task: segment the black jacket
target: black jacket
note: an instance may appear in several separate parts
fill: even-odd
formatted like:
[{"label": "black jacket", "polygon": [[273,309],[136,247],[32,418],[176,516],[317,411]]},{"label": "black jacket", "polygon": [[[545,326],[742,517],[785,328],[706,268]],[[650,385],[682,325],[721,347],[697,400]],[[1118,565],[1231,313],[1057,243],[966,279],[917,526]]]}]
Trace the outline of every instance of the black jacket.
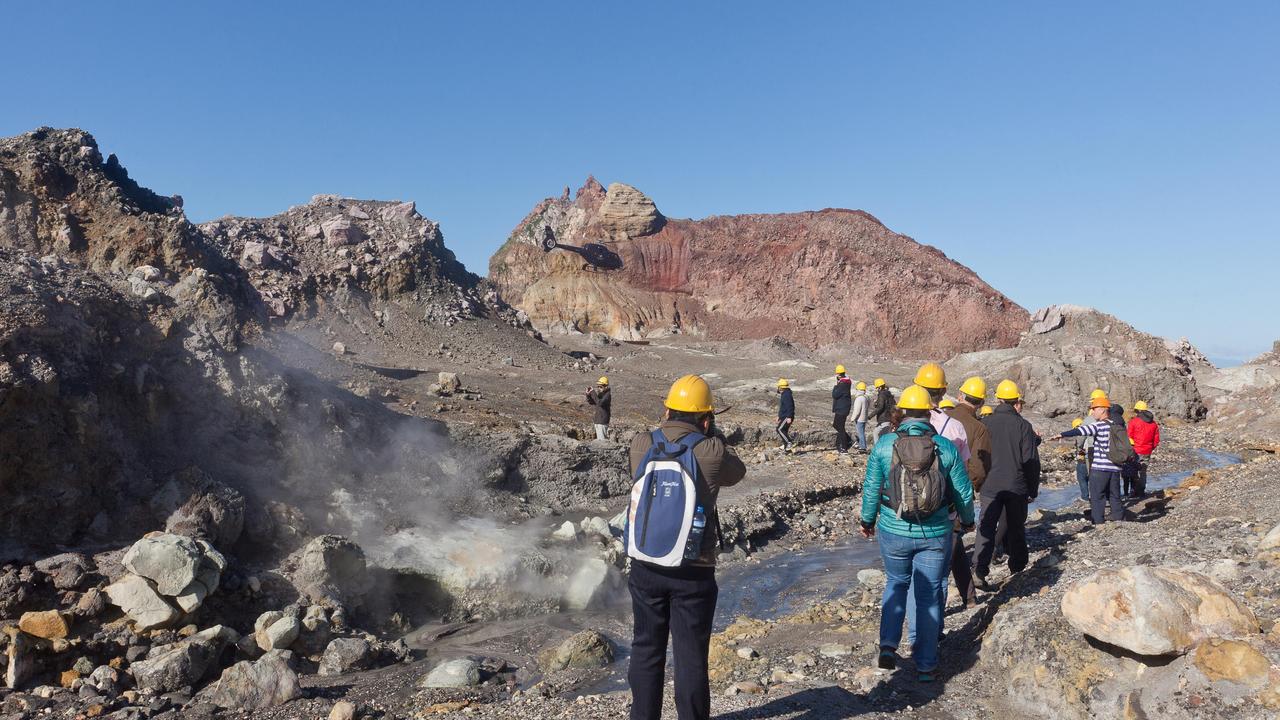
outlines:
[{"label": "black jacket", "polygon": [[611,417],[611,391],[608,387],[603,390],[598,389],[587,392],[587,399],[589,403],[595,406],[595,410],[593,420],[594,424],[609,425]]},{"label": "black jacket", "polygon": [[852,382],[848,377],[837,378],[836,383],[832,390],[832,412],[837,415],[848,415],[851,411],[852,401],[851,396]]},{"label": "black jacket", "polygon": [[891,421],[891,417],[895,404],[895,400],[892,394],[886,386],[881,386],[877,392],[870,411],[870,417],[874,419],[877,423],[887,423]]},{"label": "black jacket", "polygon": [[991,445],[991,465],[981,491],[982,496],[991,497],[1002,491],[1009,491],[1032,498],[1037,496],[1041,478],[1041,463],[1038,451],[1039,440],[1031,424],[1007,404],[1001,403],[995,407],[993,414],[985,419]]},{"label": "black jacket", "polygon": [[778,420],[789,419],[794,419],[795,415],[795,407],[793,395],[790,388],[784,388],[779,395]]}]

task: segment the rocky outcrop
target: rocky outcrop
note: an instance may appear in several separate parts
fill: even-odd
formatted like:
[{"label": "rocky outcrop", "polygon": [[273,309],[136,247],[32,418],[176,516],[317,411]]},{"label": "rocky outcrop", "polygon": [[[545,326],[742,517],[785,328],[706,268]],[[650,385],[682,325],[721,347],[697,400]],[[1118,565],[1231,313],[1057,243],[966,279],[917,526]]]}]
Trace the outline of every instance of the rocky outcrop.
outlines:
[{"label": "rocky outcrop", "polygon": [[1130,409],[1135,400],[1145,400],[1159,416],[1172,416],[1185,419],[1202,419],[1206,410],[1190,366],[1170,351],[1164,340],[1139,331],[1115,317],[1090,308],[1066,305],[1044,307],[1032,316],[1032,326],[1014,348],[990,350],[959,355],[945,365],[949,376],[984,375],[990,382],[1007,377],[1018,383],[1033,411],[1050,416],[1083,414],[1090,392],[1097,387],[1106,390],[1111,399]]},{"label": "rocky outcrop", "polygon": [[[524,311],[540,330],[557,332],[602,332],[624,339],[650,338],[677,332],[717,339],[754,339],[780,336],[809,346],[842,344],[870,351],[939,355],[1013,345],[1028,325],[1027,312],[939,251],[891,231],[865,212],[833,209],[801,213],[715,217],[695,221],[663,218],[650,200],[631,187],[614,183],[607,192],[592,177],[571,200],[568,195],[544,200],[525,218],[491,260],[489,276],[507,302]],[[548,227],[567,250],[544,251],[541,244]]]}]

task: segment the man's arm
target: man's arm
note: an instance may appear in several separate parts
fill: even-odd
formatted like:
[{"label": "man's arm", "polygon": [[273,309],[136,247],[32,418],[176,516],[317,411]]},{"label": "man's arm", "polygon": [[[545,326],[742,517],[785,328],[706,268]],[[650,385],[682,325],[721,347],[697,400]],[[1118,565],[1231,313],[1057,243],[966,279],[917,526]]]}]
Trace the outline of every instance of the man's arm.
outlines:
[{"label": "man's arm", "polygon": [[860,518],[863,524],[874,524],[879,514],[883,484],[887,474],[883,453],[874,451],[868,458],[862,491]]},{"label": "man's arm", "polygon": [[1038,450],[1039,439],[1030,423],[1025,423],[1022,439],[1023,472],[1028,488],[1028,497],[1034,500],[1038,495],[1038,491],[1041,480],[1041,462]]},{"label": "man's arm", "polygon": [[746,474],[745,464],[727,446],[720,436],[711,436],[694,447],[695,458],[708,484],[719,488],[733,486],[740,482]]}]

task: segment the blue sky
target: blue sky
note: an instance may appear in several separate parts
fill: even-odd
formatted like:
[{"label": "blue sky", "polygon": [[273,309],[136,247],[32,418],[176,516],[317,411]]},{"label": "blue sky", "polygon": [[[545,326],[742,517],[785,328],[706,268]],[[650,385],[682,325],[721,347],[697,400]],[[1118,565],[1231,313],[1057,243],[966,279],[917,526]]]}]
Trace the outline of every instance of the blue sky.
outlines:
[{"label": "blue sky", "polygon": [[535,202],[587,177],[633,183],[673,217],[844,207],[865,209],[894,229],[944,250],[1029,309],[1060,301],[1097,306],[1161,336],[1188,336],[1216,359],[1238,358],[1262,352],[1280,335],[1275,272],[1280,263],[1280,2],[702,3],[17,3],[6,6],[0,134],[11,135],[44,125],[86,128],[146,186],[184,196],[188,215],[198,222],[226,214],[270,215],[322,193],[417,201],[420,211],[441,223],[448,244],[475,273]]}]

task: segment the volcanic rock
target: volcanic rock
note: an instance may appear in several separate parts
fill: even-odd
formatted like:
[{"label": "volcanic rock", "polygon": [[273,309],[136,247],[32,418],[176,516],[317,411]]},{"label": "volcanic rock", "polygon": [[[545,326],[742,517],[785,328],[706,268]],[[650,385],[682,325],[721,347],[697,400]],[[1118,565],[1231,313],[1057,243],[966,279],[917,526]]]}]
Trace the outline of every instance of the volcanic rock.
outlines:
[{"label": "volcanic rock", "polygon": [[278,706],[302,695],[297,674],[290,668],[285,654],[280,651],[272,651],[255,661],[242,661],[224,671],[220,679],[209,694],[210,702],[225,708],[243,710],[255,710]]},{"label": "volcanic rock", "polygon": [[105,591],[111,602],[127,614],[139,631],[143,631],[168,626],[179,618],[180,612],[167,602],[157,591],[150,581],[137,575],[126,575],[118,581],[107,586]]},{"label": "volcanic rock", "polygon": [[1215,582],[1198,573],[1162,568],[1133,566],[1119,569],[1102,570],[1073,584],[1062,597],[1061,610],[1068,622],[1079,631],[1096,639],[1142,655],[1183,654],[1199,642],[1210,637],[1238,637],[1258,633],[1259,627],[1254,614]]},{"label": "volcanic rock", "polygon": [[81,585],[92,568],[90,560],[81,553],[63,553],[35,562],[36,569],[50,577],[55,588],[62,590],[74,590]]},{"label": "volcanic rock", "polygon": [[[602,332],[621,339],[643,339],[678,332],[720,340],[782,337],[810,346],[845,342],[867,351],[945,355],[963,351],[1012,346],[1029,324],[1027,312],[937,250],[890,231],[866,212],[843,210],[663,221],[648,199],[628,186],[612,185],[607,193],[591,178],[575,197],[549,198],[538,204],[490,261],[490,276],[505,300],[526,313],[539,330],[564,333]],[[579,249],[544,251],[541,245],[545,228],[552,228],[559,245]]]},{"label": "volcanic rock", "polygon": [[328,599],[342,605],[357,604],[366,592],[368,580],[365,556],[360,547],[348,539],[334,535],[324,535],[314,539],[301,551],[294,580],[300,592],[313,601],[318,603]]},{"label": "volcanic rock", "polygon": [[538,659],[544,672],[549,672],[572,668],[592,668],[605,667],[614,660],[613,644],[603,634],[593,630],[584,630],[570,637],[558,645],[543,652]]},{"label": "volcanic rock", "polygon": [[221,626],[215,626],[171,645],[153,648],[146,659],[133,663],[129,669],[139,687],[155,693],[173,692],[187,686],[197,686],[216,666],[216,661],[226,646],[234,644],[239,638],[234,630]]},{"label": "volcanic rock", "polygon": [[325,649],[319,667],[319,675],[339,675],[356,670],[365,669],[371,666],[374,660],[374,653],[370,644],[364,638],[338,638],[331,641]]},{"label": "volcanic rock", "polygon": [[433,668],[423,681],[422,686],[426,688],[453,688],[474,686],[480,683],[480,664],[470,659],[456,659],[443,662]]},{"label": "volcanic rock", "polygon": [[1195,665],[1213,682],[1224,680],[1249,686],[1258,689],[1264,687],[1268,681],[1270,662],[1258,649],[1246,642],[1213,638],[1197,646],[1193,655]]},{"label": "volcanic rock", "polygon": [[259,648],[265,651],[289,648],[298,637],[302,628],[300,621],[294,615],[279,611],[270,611],[261,615],[255,622],[255,640]]},{"label": "volcanic rock", "polygon": [[48,640],[54,640],[66,638],[69,633],[69,626],[65,617],[56,610],[48,610],[48,611],[24,613],[20,619],[18,625],[19,629],[32,636]]},{"label": "volcanic rock", "polygon": [[203,555],[200,547],[192,539],[179,535],[158,533],[138,540],[125,555],[122,562],[129,571],[154,582],[159,593],[168,596],[177,596],[195,580]]}]

